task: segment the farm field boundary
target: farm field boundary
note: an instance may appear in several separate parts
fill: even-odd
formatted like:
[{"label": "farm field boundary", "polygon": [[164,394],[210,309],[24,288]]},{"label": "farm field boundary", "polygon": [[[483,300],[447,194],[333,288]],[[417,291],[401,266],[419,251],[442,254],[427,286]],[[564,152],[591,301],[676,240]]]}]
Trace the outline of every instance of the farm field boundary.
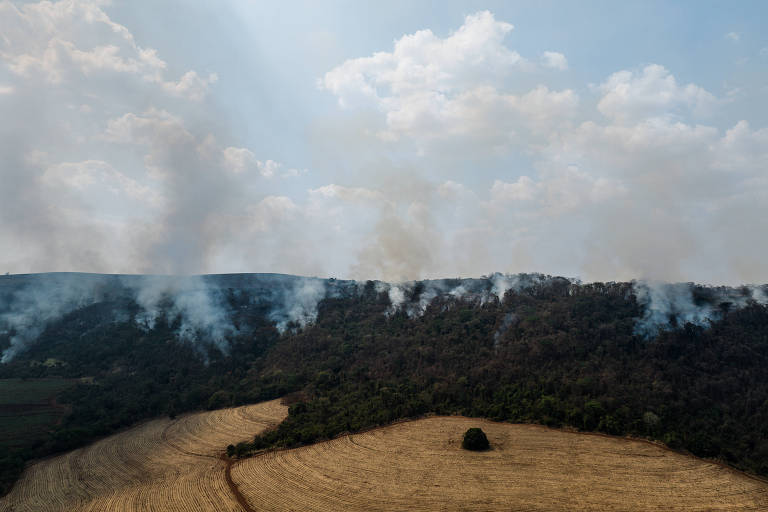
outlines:
[{"label": "farm field boundary", "polygon": [[[652,442],[552,429],[536,425],[499,423],[472,418],[435,416],[342,436],[329,441],[290,450],[269,452],[234,463],[231,476],[254,510],[424,510],[604,510],[611,511],[654,510],[685,511],[768,510],[768,482],[718,464],[675,452]],[[470,452],[460,449],[463,432],[478,425],[486,432],[493,448],[487,452]]]},{"label": "farm field boundary", "polygon": [[248,439],[283,420],[287,414],[287,407],[277,400],[247,406],[185,415],[173,420],[166,418],[152,420],[63,455],[39,461],[29,466],[9,494],[0,500],[0,510],[47,512],[52,511],[167,511],[171,512],[192,510],[240,512],[244,509],[226,479],[228,462],[220,456],[227,444]]}]

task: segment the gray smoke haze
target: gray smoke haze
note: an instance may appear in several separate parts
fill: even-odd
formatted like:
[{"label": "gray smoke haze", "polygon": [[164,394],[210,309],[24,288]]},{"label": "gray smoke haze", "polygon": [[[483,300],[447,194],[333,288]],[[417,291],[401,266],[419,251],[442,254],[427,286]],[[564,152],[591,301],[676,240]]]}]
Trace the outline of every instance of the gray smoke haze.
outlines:
[{"label": "gray smoke haze", "polygon": [[[177,322],[179,326],[176,333],[179,339],[193,343],[203,340],[212,343],[224,353],[228,350],[227,338],[237,334],[219,288],[208,283],[203,276],[182,277],[176,276],[120,276],[68,273],[9,276],[0,277],[0,329],[10,334],[10,345],[2,354],[2,362],[7,362],[34,342],[48,325],[81,308],[112,298],[133,300],[141,309],[132,320],[140,327],[149,330],[154,329],[159,319],[165,319],[169,326]],[[113,311],[116,321],[124,315],[125,311]]]},{"label": "gray smoke haze", "polygon": [[301,329],[312,323],[316,320],[318,312],[317,308],[320,301],[327,297],[327,291],[325,280],[310,278],[298,278],[290,289],[285,290],[280,299],[273,304],[269,317],[274,321],[279,332],[284,334],[290,325],[294,325]]},{"label": "gray smoke haze", "polygon": [[148,330],[154,329],[157,321],[164,316],[170,326],[178,320],[179,324],[177,335],[181,340],[192,342],[203,340],[212,342],[223,353],[228,353],[227,338],[238,334],[219,290],[206,282],[203,276],[182,277],[178,276],[139,276],[138,280],[133,278],[127,285],[134,293],[134,299],[141,309],[134,319],[138,325]]},{"label": "gray smoke haze", "polygon": [[729,287],[704,287],[688,283],[665,283],[650,281],[635,281],[633,287],[636,299],[643,308],[643,315],[636,323],[635,332],[647,338],[652,338],[662,331],[677,328],[689,323],[703,327],[707,327],[721,318],[725,309],[737,309],[742,308],[753,302],[763,305],[768,303],[767,286],[758,286],[750,285],[737,288]]},{"label": "gray smoke haze", "polygon": [[516,323],[518,319],[517,315],[513,312],[507,312],[503,317],[501,322],[499,326],[494,333],[494,348],[498,350],[499,341],[501,337],[510,327]]},{"label": "gray smoke haze", "polygon": [[[162,320],[169,327],[177,324],[176,334],[180,340],[194,344],[213,343],[222,353],[228,353],[229,339],[241,333],[233,321],[233,314],[225,296],[225,290],[234,288],[250,297],[250,302],[263,308],[280,333],[304,328],[316,321],[320,302],[328,298],[352,297],[361,295],[365,285],[361,282],[267,274],[219,276],[144,276],[55,273],[49,274],[8,276],[0,277],[0,333],[9,334],[10,346],[2,353],[2,361],[7,362],[34,342],[48,325],[81,308],[110,298],[129,299],[140,308],[131,320],[142,329],[154,330]],[[400,283],[375,282],[377,293],[386,293],[391,304],[384,314],[391,315],[402,310],[410,317],[419,317],[438,299],[450,303],[462,302],[480,306],[491,300],[501,301],[508,290],[521,291],[546,284],[552,277],[539,275],[512,275],[495,274],[479,279],[447,279]],[[115,319],[121,317],[124,312],[114,311]]]},{"label": "gray smoke haze", "polygon": [[[202,348],[201,343],[211,343],[223,353],[228,353],[230,339],[243,333],[233,320],[235,314],[225,295],[235,290],[239,297],[263,311],[281,334],[302,330],[316,321],[320,304],[324,299],[360,297],[367,285],[362,282],[271,274],[218,275],[208,276],[140,276],[61,273],[51,274],[0,276],[0,335],[7,335],[11,345],[3,351],[1,362],[8,362],[36,341],[48,325],[81,308],[107,300],[119,305],[126,299],[134,302],[139,311],[131,319],[140,328],[151,331],[162,321],[166,327],[175,326],[178,339]],[[636,321],[635,333],[650,339],[664,330],[679,328],[688,323],[706,327],[721,318],[725,310],[742,308],[752,303],[768,305],[768,286],[717,287],[696,285],[689,283],[665,283],[650,281],[634,281],[631,290],[643,313]],[[387,317],[401,312],[412,318],[421,317],[434,303],[445,309],[461,304],[478,307],[490,302],[503,303],[506,293],[535,293],[555,283],[568,283],[568,293],[574,293],[581,284],[578,280],[537,274],[495,274],[475,279],[441,279],[395,283],[376,281],[373,287],[378,294],[385,294],[390,303],[384,313]],[[517,319],[514,311],[506,311],[493,335],[495,345]],[[125,312],[117,305],[111,321],[126,321]]]},{"label": "gray smoke haze", "polygon": [[534,290],[557,280],[564,280],[572,284],[581,283],[576,279],[569,279],[541,274],[509,274],[496,273],[476,279],[441,279],[395,283],[377,282],[376,289],[379,293],[387,292],[390,304],[386,314],[391,315],[401,310],[411,317],[421,317],[436,299],[467,303],[481,306],[491,300],[503,302],[505,295],[508,291],[519,292],[526,290]]},{"label": "gray smoke haze", "polygon": [[0,297],[0,329],[7,333],[12,333],[10,337],[10,346],[1,353],[0,362],[8,362],[17,354],[36,340],[48,324],[79,308],[92,304],[103,299],[105,293],[109,291],[109,279],[82,279],[74,274],[54,274],[45,279],[36,280],[34,284],[27,286],[15,286],[17,281],[16,276],[0,277],[0,289],[3,293]]}]

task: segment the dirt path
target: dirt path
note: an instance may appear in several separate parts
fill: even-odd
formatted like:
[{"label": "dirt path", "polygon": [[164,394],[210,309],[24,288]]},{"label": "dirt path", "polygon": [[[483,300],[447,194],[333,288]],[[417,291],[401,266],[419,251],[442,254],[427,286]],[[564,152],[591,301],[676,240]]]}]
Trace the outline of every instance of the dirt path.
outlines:
[{"label": "dirt path", "polygon": [[245,512],[256,512],[247,501],[231,477],[231,470],[236,461],[225,454],[227,453],[222,453],[217,457],[213,455],[204,454],[186,450],[171,441],[168,435],[169,429],[179,420],[176,420],[165,427],[161,435],[162,441],[175,450],[183,454],[198,457],[214,458],[223,461],[225,465],[224,474],[227,485],[232,495],[235,500]]},{"label": "dirt path", "polygon": [[222,454],[221,459],[225,461],[226,465],[225,474],[225,478],[228,486],[235,499],[245,512],[256,512],[255,508],[252,508],[233,480],[231,474],[232,467],[236,461]]}]

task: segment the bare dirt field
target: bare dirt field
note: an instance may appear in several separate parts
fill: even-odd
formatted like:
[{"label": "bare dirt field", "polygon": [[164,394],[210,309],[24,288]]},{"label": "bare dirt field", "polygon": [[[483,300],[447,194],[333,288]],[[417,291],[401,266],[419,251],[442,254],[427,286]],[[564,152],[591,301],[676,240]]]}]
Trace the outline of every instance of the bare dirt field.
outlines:
[{"label": "bare dirt field", "polygon": [[[232,478],[254,510],[285,511],[505,510],[546,511],[602,510],[615,511],[724,511],[768,510],[768,483],[706,461],[675,453],[650,443],[554,430],[532,425],[512,425],[458,417],[435,417],[396,425],[293,450],[273,452],[239,462],[232,469]],[[485,452],[470,452],[460,449],[463,433],[474,425],[484,429],[493,448]]]},{"label": "bare dirt field", "polygon": [[[219,457],[227,444],[247,439],[285,418],[288,409],[277,400],[255,405],[151,421],[83,448],[30,466],[8,496],[0,500],[0,511],[244,511],[495,510],[724,511],[768,510],[768,483],[706,461],[678,454],[646,442],[561,431],[538,426],[505,424],[460,417],[435,417],[404,423],[293,450],[268,453],[230,465]],[[486,432],[493,448],[485,452],[469,452],[459,448],[464,431],[478,425]]]},{"label": "bare dirt field", "polygon": [[253,435],[284,420],[288,409],[276,400],[254,405],[188,415],[175,419],[157,419],[60,456],[40,461],[29,467],[8,495],[0,500],[0,512],[82,511],[243,511],[227,482],[227,463],[218,457],[230,443],[252,439]]}]

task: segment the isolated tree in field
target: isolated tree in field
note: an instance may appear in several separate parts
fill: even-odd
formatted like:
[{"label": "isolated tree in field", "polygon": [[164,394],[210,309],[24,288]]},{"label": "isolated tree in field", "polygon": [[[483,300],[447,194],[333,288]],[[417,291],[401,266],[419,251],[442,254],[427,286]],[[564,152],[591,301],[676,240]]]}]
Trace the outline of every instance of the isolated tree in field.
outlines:
[{"label": "isolated tree in field", "polygon": [[489,443],[485,433],[479,428],[471,428],[466,431],[462,444],[462,447],[469,450],[478,451],[489,449]]}]

